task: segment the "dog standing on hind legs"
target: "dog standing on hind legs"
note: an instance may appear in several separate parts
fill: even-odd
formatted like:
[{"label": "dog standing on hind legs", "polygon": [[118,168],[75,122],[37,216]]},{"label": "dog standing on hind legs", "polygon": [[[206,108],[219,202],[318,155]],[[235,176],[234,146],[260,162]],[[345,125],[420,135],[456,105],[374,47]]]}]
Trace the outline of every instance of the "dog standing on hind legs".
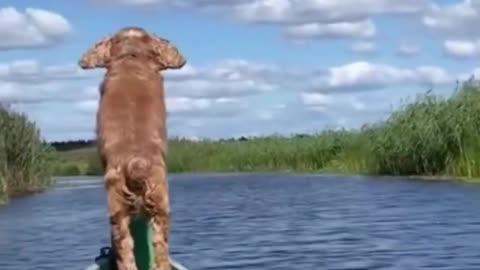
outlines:
[{"label": "dog standing on hind legs", "polygon": [[167,40],[150,33],[139,27],[125,27],[113,35],[105,37],[84,53],[79,62],[82,69],[105,68],[106,72],[100,87],[100,98],[97,116],[97,148],[105,173],[104,177],[113,242],[116,249],[116,263],[119,270],[137,270],[133,250],[133,240],[129,230],[130,218],[132,214],[142,213],[149,218],[154,232],[153,243],[155,251],[155,270],[170,270],[168,237],[169,231],[169,203],[166,160],[167,146],[166,113],[163,80],[160,71],[168,69],[181,69],[187,62],[178,49]]}]

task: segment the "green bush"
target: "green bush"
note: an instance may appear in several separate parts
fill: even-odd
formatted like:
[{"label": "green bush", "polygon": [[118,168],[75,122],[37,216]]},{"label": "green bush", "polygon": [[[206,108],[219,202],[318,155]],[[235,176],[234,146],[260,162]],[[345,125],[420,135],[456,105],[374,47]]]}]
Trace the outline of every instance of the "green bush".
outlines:
[{"label": "green bush", "polygon": [[86,175],[92,176],[96,175],[100,175],[103,174],[103,171],[100,160],[96,151],[92,151],[92,153],[89,153],[87,156],[87,164]]},{"label": "green bush", "polygon": [[53,174],[57,176],[77,176],[82,175],[82,172],[77,164],[68,163],[63,165],[57,164],[55,167]]}]

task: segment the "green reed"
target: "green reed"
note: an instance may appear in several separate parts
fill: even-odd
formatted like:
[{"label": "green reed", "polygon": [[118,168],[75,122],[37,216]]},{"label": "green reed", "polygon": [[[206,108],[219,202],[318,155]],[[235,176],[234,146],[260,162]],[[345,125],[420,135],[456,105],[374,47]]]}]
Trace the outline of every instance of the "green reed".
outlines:
[{"label": "green reed", "polygon": [[4,106],[0,106],[0,203],[5,203],[8,199],[11,196],[40,191],[46,188],[52,184],[53,180],[51,176],[52,170],[52,165],[54,161],[53,149],[41,139],[40,132],[35,123],[29,120],[25,114],[15,112],[9,109]]},{"label": "green reed", "polygon": [[[480,91],[473,79],[464,83],[449,97],[436,96],[429,91],[416,97],[393,111],[387,120],[367,125],[357,130],[328,130],[312,135],[282,137],[276,136],[253,137],[242,140],[208,140],[194,141],[178,138],[169,139],[168,166],[170,172],[195,172],[204,171],[216,172],[239,171],[288,171],[305,172],[324,171],[329,172],[397,175],[445,175],[471,178],[480,177]],[[95,153],[91,149],[88,158],[88,174],[100,174],[101,170]]]}]

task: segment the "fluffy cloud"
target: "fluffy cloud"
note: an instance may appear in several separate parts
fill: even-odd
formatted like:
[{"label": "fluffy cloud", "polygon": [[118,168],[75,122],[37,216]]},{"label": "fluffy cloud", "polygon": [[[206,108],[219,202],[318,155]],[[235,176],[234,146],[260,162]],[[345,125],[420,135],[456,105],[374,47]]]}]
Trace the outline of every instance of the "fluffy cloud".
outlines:
[{"label": "fluffy cloud", "polygon": [[170,7],[191,7],[207,9],[217,9],[221,7],[226,7],[252,1],[253,0],[231,0],[227,1],[217,0],[178,0],[174,1],[162,0],[94,0],[95,2],[103,4],[113,4],[126,6],[131,7],[149,7],[153,6]]},{"label": "fluffy cloud", "polygon": [[372,54],[376,53],[377,49],[375,43],[371,42],[357,42],[352,45],[351,50],[356,53],[361,54]]},{"label": "fluffy cloud", "polygon": [[333,103],[333,99],[331,95],[329,95],[321,93],[315,93],[305,92],[301,93],[301,102],[311,110],[318,111],[326,111],[328,106],[332,104]]},{"label": "fluffy cloud", "polygon": [[[187,66],[182,70],[165,72],[166,82],[167,109],[173,134],[193,136],[215,136],[213,127],[222,127],[223,136],[250,133],[256,131],[271,133],[275,130],[285,132],[303,132],[307,126],[318,130],[326,125],[337,126],[344,122],[349,125],[356,121],[374,120],[386,114],[386,106],[403,97],[407,91],[419,91],[413,85],[422,86],[422,90],[433,85],[445,85],[468,73],[454,74],[436,66],[422,66],[415,68],[404,68],[385,64],[366,62],[354,62],[323,69],[293,70],[283,67],[252,62],[239,59],[231,59],[204,66]],[[60,115],[77,122],[90,123],[80,132],[70,134],[93,134],[94,114],[98,105],[98,84],[101,78],[93,71],[81,73],[71,65],[43,66],[33,61],[14,61],[0,65],[0,100],[17,102],[26,109],[42,106],[45,113],[37,111],[30,112],[51,139],[54,132],[71,132],[62,121],[51,121],[53,115]],[[392,87],[407,88],[401,91],[391,92]],[[382,106],[372,105],[382,102]],[[249,122],[246,130],[244,122]],[[384,89],[386,91],[368,91]],[[303,122],[297,119],[308,119]]]},{"label": "fluffy cloud", "polygon": [[455,81],[452,75],[442,68],[430,66],[424,66],[413,69],[401,68],[383,64],[378,64],[366,62],[354,62],[346,65],[329,68],[327,72],[322,76],[313,80],[312,91],[325,92],[365,91],[383,89],[393,86],[417,84],[425,86],[439,85]]},{"label": "fluffy cloud", "polygon": [[18,60],[4,63],[0,63],[0,80],[15,82],[29,83],[44,82],[59,80],[82,79],[90,77],[93,74],[98,74],[98,72],[90,73],[77,67],[75,64],[68,64],[44,66],[35,60],[27,59],[22,60]]},{"label": "fluffy cloud", "polygon": [[[164,7],[189,8],[205,11],[221,11],[221,14],[229,14],[229,18],[235,18],[240,21],[250,23],[274,24],[284,28],[286,37],[296,40],[323,39],[368,39],[374,37],[377,33],[374,20],[377,16],[390,15],[399,15],[406,16],[411,21],[421,24],[429,30],[452,37],[462,37],[480,33],[477,26],[480,22],[480,0],[464,0],[460,2],[441,3],[441,1],[427,0],[345,0],[341,1],[321,0],[310,1],[302,0],[233,0],[229,1],[211,0],[184,0],[176,1],[154,0],[98,0],[96,1],[132,6],[149,6],[153,4]],[[415,56],[418,52],[418,47],[402,45],[396,53],[401,56]],[[359,45],[353,45],[354,51],[362,50],[364,53],[368,48],[356,50]]]},{"label": "fluffy cloud", "polygon": [[[415,68],[402,68],[389,65],[362,61],[331,67],[324,70],[290,70],[271,65],[260,64],[238,59],[220,61],[215,64],[200,67],[186,66],[185,70],[171,71],[165,73],[166,81],[166,94],[170,101],[170,112],[177,113],[206,110],[214,106],[231,106],[241,99],[264,94],[307,90],[326,93],[377,90],[399,85],[419,85],[423,87],[442,85],[455,81],[459,75],[450,73],[440,67],[430,66],[422,66]],[[20,102],[73,101],[78,102],[77,107],[89,111],[96,105],[91,100],[98,99],[98,84],[102,78],[96,72],[81,71],[73,65],[42,66],[37,62],[28,60],[0,64],[0,96],[3,100]],[[91,86],[85,88],[86,82]],[[75,78],[78,83],[72,83]]]},{"label": "fluffy cloud", "polygon": [[314,38],[318,39],[331,38],[340,38],[359,39],[372,38],[376,33],[376,28],[374,23],[370,20],[363,20],[361,21],[330,23],[326,24],[316,23],[309,23],[298,25],[288,27],[286,31],[288,37],[295,39],[310,39]]},{"label": "fluffy cloud", "polygon": [[256,114],[259,120],[268,121],[272,120],[282,114],[282,112],[284,112],[287,106],[284,104],[281,104],[277,105],[267,108],[260,109],[256,111]]},{"label": "fluffy cloud", "polygon": [[[180,70],[170,71],[165,72],[166,95],[167,110],[172,119],[199,117],[215,118],[224,117],[232,117],[248,108],[246,98],[260,94],[278,90],[279,86],[284,84],[294,75],[277,67],[236,59],[232,59],[209,65],[196,67],[189,65]],[[98,107],[98,100],[99,96],[98,85],[101,79],[101,69],[85,71],[78,68],[73,64],[44,66],[33,60],[20,60],[0,64],[0,100],[7,103],[36,105],[41,104],[54,103],[56,108],[61,104],[70,104],[67,110],[93,117]],[[48,123],[53,128],[54,124]]]},{"label": "fluffy cloud", "polygon": [[293,0],[259,0],[255,1],[244,1],[245,3],[238,4],[234,8],[236,14],[241,20],[252,22],[279,22],[288,23],[310,22],[315,21],[325,23],[345,22],[363,20],[375,15],[390,14],[415,14],[420,12],[429,7],[431,1],[425,0],[405,0],[401,1],[391,0],[347,0],[341,1],[319,0],[315,1]]},{"label": "fluffy cloud", "polygon": [[397,51],[398,55],[402,56],[406,56],[409,57],[417,55],[420,51],[420,48],[417,46],[410,44],[401,44]]},{"label": "fluffy cloud", "polygon": [[170,73],[166,74],[166,86],[168,93],[179,96],[216,98],[220,97],[245,96],[277,90],[282,82],[282,77],[278,74],[283,74],[285,79],[289,76],[276,67],[254,63],[243,60],[232,59],[220,62],[213,65],[202,67],[196,69],[192,67],[187,71],[182,74],[175,74]]},{"label": "fluffy cloud", "polygon": [[28,8],[23,12],[19,11],[13,7],[0,8],[0,36],[3,36],[0,40],[0,49],[30,48],[51,46],[64,41],[67,36],[72,32],[72,28],[69,22],[61,15],[51,11],[40,9]]},{"label": "fluffy cloud", "polygon": [[444,43],[444,48],[447,54],[454,57],[459,58],[465,58],[474,56],[479,54],[480,52],[480,42],[478,41],[460,40],[446,40]]},{"label": "fluffy cloud", "polygon": [[192,8],[210,10],[219,10],[232,12],[237,19],[247,22],[264,23],[276,23],[299,24],[315,22],[325,24],[343,22],[350,22],[361,21],[377,15],[403,15],[422,14],[426,11],[431,9],[432,5],[431,0],[404,0],[400,1],[392,0],[345,0],[341,1],[321,0],[310,1],[300,0],[232,0],[228,1],[220,0],[182,0],[176,1],[154,0],[95,0],[99,2],[131,6],[150,6],[154,4],[161,6]]},{"label": "fluffy cloud", "polygon": [[[367,107],[367,103],[373,104],[372,99],[368,102],[360,97],[366,95],[350,95],[346,96],[330,94],[318,93],[306,92],[302,92],[300,96],[301,103],[304,105],[306,110],[311,112],[335,115],[345,115],[345,111],[351,114],[362,114],[369,111],[373,111],[371,107]],[[380,112],[377,109],[381,104],[376,105],[377,108],[373,108],[375,112]],[[384,113],[386,111],[382,108]],[[347,116],[351,118],[351,115]],[[342,110],[344,113],[341,113]]]},{"label": "fluffy cloud", "polygon": [[[177,97],[166,97],[166,103],[167,111],[172,117],[185,116],[192,116],[197,117],[201,116],[216,117],[222,117],[235,115],[236,113],[240,112],[240,109],[244,108],[245,104],[242,100],[233,98],[199,98],[181,97],[175,96]],[[98,107],[98,98],[91,98],[89,99],[84,99],[74,102],[74,108],[84,113],[91,115],[97,111]]]},{"label": "fluffy cloud", "polygon": [[114,3],[131,6],[147,6],[155,4],[160,4],[166,2],[162,0],[98,0],[98,2],[113,3]]},{"label": "fluffy cloud", "polygon": [[175,97],[173,98],[167,98],[166,103],[167,103],[167,107],[169,110],[169,112],[189,112],[203,110],[207,109],[211,107],[213,101],[209,99],[195,99],[184,97]]},{"label": "fluffy cloud", "polygon": [[168,7],[192,9],[218,14],[227,15],[229,19],[233,18],[242,22],[260,24],[274,24],[284,28],[286,37],[297,41],[312,39],[370,39],[378,33],[373,20],[375,16],[390,15],[414,16],[413,18],[420,21],[422,15],[427,14],[434,6],[431,0],[344,0],[340,1],[322,0],[309,1],[305,0],[232,0],[228,1],[212,0],[182,0],[178,1],[150,0],[96,0],[100,2],[114,3],[122,5],[141,7],[155,5],[163,7]]},{"label": "fluffy cloud", "polygon": [[480,30],[477,26],[480,22],[480,0],[463,0],[465,1],[441,5],[437,4],[433,4],[423,17],[422,21],[425,26],[432,31],[446,35],[450,37],[464,37],[472,35],[479,34]]},{"label": "fluffy cloud", "polygon": [[[273,66],[264,65],[241,60],[233,59],[202,67],[193,67],[189,65],[179,70],[165,72],[167,95],[173,97],[201,98],[212,99],[226,97],[242,97],[277,90],[282,81],[288,80],[290,75]],[[96,86],[100,81],[103,70],[99,69],[93,70],[82,70],[75,64],[54,65],[44,66],[34,60],[18,60],[0,64],[0,96],[5,100],[15,100],[19,102],[26,100],[33,102],[36,98],[41,102],[55,99],[62,100],[80,98],[91,98],[93,92],[97,93],[97,87],[90,87],[85,90],[80,91],[74,88],[84,89],[84,86],[74,85],[67,86],[67,82],[80,79]],[[63,97],[52,91],[62,87],[73,90],[65,91]]]},{"label": "fluffy cloud", "polygon": [[75,64],[43,65],[35,60],[26,59],[0,63],[0,100],[8,103],[12,102],[19,103],[60,102],[69,102],[83,97],[81,89],[84,88],[77,84],[99,74],[97,71],[90,73],[80,69]]},{"label": "fluffy cloud", "polygon": [[97,111],[98,107],[98,100],[96,99],[88,99],[84,100],[78,101],[74,103],[74,107],[79,110],[83,112],[85,112],[91,114]]},{"label": "fluffy cloud", "polygon": [[[194,8],[201,10],[229,12],[237,19],[244,22],[290,25],[296,30],[303,29],[314,32],[333,31],[329,30],[339,26],[335,24],[354,24],[381,15],[405,15],[415,19],[431,30],[452,35],[478,33],[477,25],[480,21],[480,0],[474,0],[452,1],[448,3],[442,3],[442,1],[424,0],[345,0],[341,1],[321,0],[308,1],[302,0],[232,0],[228,1],[216,0],[182,0],[176,1],[154,0],[95,0],[99,2],[104,2],[115,4],[138,7],[156,5],[166,7]],[[313,30],[318,28],[323,30]]]}]

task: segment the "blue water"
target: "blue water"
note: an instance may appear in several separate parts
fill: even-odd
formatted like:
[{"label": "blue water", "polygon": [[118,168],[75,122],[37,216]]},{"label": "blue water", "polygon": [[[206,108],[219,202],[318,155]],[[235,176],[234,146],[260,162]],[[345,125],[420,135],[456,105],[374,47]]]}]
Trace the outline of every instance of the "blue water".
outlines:
[{"label": "blue water", "polygon": [[[171,253],[173,258],[192,270],[260,269],[264,270],[321,269],[396,269],[480,270],[480,185],[440,181],[414,181],[398,178],[387,178],[258,174],[235,174],[193,175],[171,175],[170,184],[172,210],[171,241]],[[18,199],[0,210],[0,270],[82,269],[92,263],[100,248],[109,243],[105,197],[100,178],[62,178],[56,188],[48,192]]]}]

